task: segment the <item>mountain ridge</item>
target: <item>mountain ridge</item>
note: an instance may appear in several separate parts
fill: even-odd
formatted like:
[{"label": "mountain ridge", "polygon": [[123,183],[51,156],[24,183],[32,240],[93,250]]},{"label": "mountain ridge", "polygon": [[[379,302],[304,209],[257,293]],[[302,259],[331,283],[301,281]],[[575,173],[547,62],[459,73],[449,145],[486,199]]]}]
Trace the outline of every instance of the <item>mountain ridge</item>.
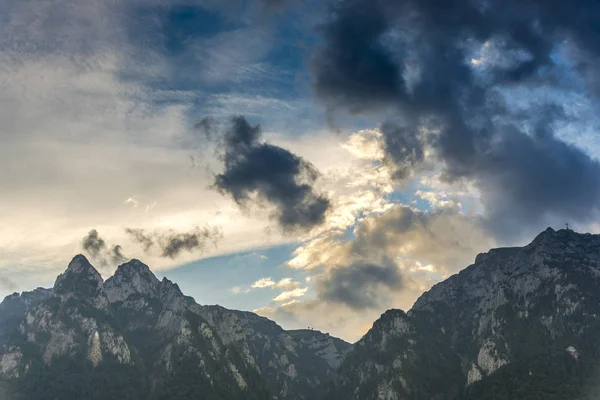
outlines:
[{"label": "mountain ridge", "polygon": [[[550,228],[541,233],[528,246],[494,249],[477,256],[475,263],[423,293],[407,313],[400,310],[388,310],[365,336],[354,345],[354,354],[344,361],[330,390],[329,398],[352,399],[499,399],[575,399],[590,373],[600,365],[600,340],[591,337],[600,327],[600,294],[600,236]],[[559,384],[544,380],[553,375]],[[571,371],[562,375],[556,371]]]},{"label": "mountain ridge", "polygon": [[[190,399],[199,397],[211,399],[383,399],[387,400],[556,399],[581,399],[592,375],[600,371],[600,339],[595,339],[600,328],[600,236],[547,228],[527,246],[491,249],[476,256],[474,263],[422,294],[409,311],[390,309],[383,313],[361,339],[353,344],[314,330],[285,330],[274,322],[251,312],[197,304],[168,279],[159,280],[145,263],[135,259],[121,265],[105,282],[83,255],[75,256],[64,273],[58,276],[53,289],[42,289],[9,296],[0,305],[0,394],[12,390],[10,399],[44,398],[46,392],[61,396],[103,400],[112,395],[128,399]],[[51,381],[73,373],[81,379],[71,388],[56,387]],[[102,389],[102,379],[115,380],[108,391]],[[111,370],[120,371],[118,379]]]},{"label": "mountain ridge", "polygon": [[[104,368],[120,368],[126,376],[139,383],[139,394],[132,393],[126,382],[117,385],[120,390],[130,394],[130,398],[191,398],[200,394],[209,398],[252,398],[261,399],[314,398],[316,389],[325,377],[330,376],[349,344],[316,331],[296,340],[297,333],[290,334],[274,322],[249,312],[229,310],[219,306],[202,306],[183,294],[177,285],[166,278],[158,280],[147,265],[138,260],[132,260],[119,266],[114,275],[104,281],[96,270],[83,255],[76,255],[63,273],[58,276],[53,288],[39,293],[37,301],[26,301],[33,294],[9,295],[2,304],[6,308],[16,301],[20,307],[13,307],[13,329],[0,346],[0,377],[16,382],[15,393],[23,393],[20,398],[43,398],[40,388],[33,388],[25,382],[33,375],[53,376],[52,370],[64,368],[75,373],[76,369],[69,365],[75,360],[76,368],[96,374]],[[74,396],[46,384],[45,391],[58,390],[60,396]],[[90,377],[87,391],[102,390],[95,387]],[[181,392],[186,385],[192,386],[191,391]]]}]

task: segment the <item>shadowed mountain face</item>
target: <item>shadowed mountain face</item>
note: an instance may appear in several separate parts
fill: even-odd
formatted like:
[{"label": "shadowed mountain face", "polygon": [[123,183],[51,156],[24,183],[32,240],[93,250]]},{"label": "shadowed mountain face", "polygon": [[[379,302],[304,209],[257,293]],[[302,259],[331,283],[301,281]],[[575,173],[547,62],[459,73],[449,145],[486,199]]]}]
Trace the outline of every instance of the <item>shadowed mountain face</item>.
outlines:
[{"label": "shadowed mountain face", "polygon": [[572,231],[547,229],[526,247],[497,249],[479,255],[474,264],[423,294],[408,313],[397,310],[387,311],[357,344],[341,366],[337,377],[330,387],[330,398],[341,399],[577,399],[588,391],[589,377],[594,376],[600,357],[600,235],[580,235]]},{"label": "shadowed mountain face", "polygon": [[113,277],[104,282],[98,273],[85,257],[76,255],[65,272],[58,277],[53,290],[41,290],[7,297],[0,307],[2,320],[11,321],[0,332],[3,341],[0,348],[0,374],[4,381],[3,389],[12,391],[11,399],[79,398],[83,399],[310,399],[316,396],[316,388],[332,376],[335,368],[349,347],[347,343],[312,330],[300,338],[294,333],[288,333],[272,321],[251,313],[228,310],[217,306],[203,307],[181,293],[177,285],[166,279],[159,281],[144,263],[134,260],[120,266]]},{"label": "shadowed mountain face", "polygon": [[217,306],[202,306],[182,294],[177,285],[166,279],[159,281],[146,265],[136,260],[121,265],[114,276],[104,282],[84,256],[76,256],[52,289],[38,289],[32,292],[8,296],[0,306],[0,399],[45,399],[66,398],[89,399],[313,399],[592,399],[596,394],[593,380],[600,370],[600,236],[548,229],[523,248],[494,249],[478,256],[474,264],[423,294],[410,311],[388,310],[359,342],[353,345],[313,330],[285,331],[274,322],[249,312],[233,311]]}]

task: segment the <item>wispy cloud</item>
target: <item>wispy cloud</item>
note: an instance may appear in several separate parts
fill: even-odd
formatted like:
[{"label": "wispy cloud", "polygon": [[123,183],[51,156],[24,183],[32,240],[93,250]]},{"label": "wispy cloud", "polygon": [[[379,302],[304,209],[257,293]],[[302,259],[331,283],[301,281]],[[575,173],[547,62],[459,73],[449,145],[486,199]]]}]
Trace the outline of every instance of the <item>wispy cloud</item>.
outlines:
[{"label": "wispy cloud", "polygon": [[288,291],[283,292],[273,299],[274,302],[287,302],[293,299],[304,296],[309,288],[305,287],[307,288],[299,288]]},{"label": "wispy cloud", "polygon": [[129,259],[123,254],[122,247],[119,245],[107,246],[105,241],[100,236],[97,230],[93,229],[82,239],[81,245],[83,250],[89,254],[94,260],[100,263],[100,265],[104,267],[109,266],[115,266],[127,261]]},{"label": "wispy cloud", "polygon": [[145,252],[150,252],[157,248],[161,257],[175,259],[183,252],[201,252],[210,244],[216,246],[219,241],[223,238],[222,227],[205,227],[196,227],[190,231],[184,232],[178,232],[171,229],[164,231],[156,230],[147,232],[145,229],[125,228],[126,233],[136,242],[141,246]]},{"label": "wispy cloud", "polygon": [[292,290],[298,288],[300,285],[300,283],[295,281],[291,278],[283,278],[278,281],[274,281],[272,278],[268,277],[269,278],[262,278],[258,280],[252,284],[251,288],[255,289],[270,288],[278,288],[288,290]]}]

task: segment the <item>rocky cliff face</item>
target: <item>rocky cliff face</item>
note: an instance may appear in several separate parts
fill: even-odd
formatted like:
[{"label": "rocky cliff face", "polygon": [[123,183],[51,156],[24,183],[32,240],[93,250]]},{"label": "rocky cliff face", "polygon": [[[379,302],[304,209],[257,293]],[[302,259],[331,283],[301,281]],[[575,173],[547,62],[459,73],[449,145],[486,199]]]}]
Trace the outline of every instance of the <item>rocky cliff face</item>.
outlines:
[{"label": "rocky cliff face", "polygon": [[179,287],[168,279],[158,280],[146,265],[136,260],[121,265],[113,276],[105,282],[83,256],[76,256],[52,288],[8,296],[0,306],[0,394],[9,400],[38,398],[123,399],[392,399],[597,399],[598,387],[589,381],[600,373],[600,236],[548,229],[526,247],[494,249],[477,257],[474,264],[423,294],[410,311],[388,310],[354,346],[314,330],[285,331],[275,323],[252,313],[230,310],[217,306],[202,306],[180,292]]},{"label": "rocky cliff face", "polygon": [[479,255],[474,264],[423,294],[408,313],[393,309],[384,314],[367,335],[355,345],[355,350],[343,363],[331,391],[331,398],[375,399],[532,398],[574,399],[579,396],[586,379],[599,362],[600,339],[596,337],[600,327],[600,236],[578,234],[569,230],[555,231],[549,228],[526,247],[497,249]]},{"label": "rocky cliff face", "polygon": [[[7,297],[0,307],[0,320],[9,322],[0,331],[0,376],[3,380],[4,391],[8,383],[16,398],[111,398],[98,377],[112,381],[110,391],[121,398],[146,398],[175,399],[185,398],[230,399],[307,399],[316,397],[316,388],[334,372],[335,363],[350,346],[337,338],[333,346],[328,346],[333,339],[312,330],[309,338],[298,339],[271,321],[251,313],[228,310],[220,307],[203,307],[181,293],[177,285],[166,279],[159,281],[146,265],[136,259],[121,265],[113,276],[105,282],[84,256],[76,256],[51,290],[39,289],[33,292]],[[56,386],[54,380],[66,374],[78,382],[63,388]]]}]

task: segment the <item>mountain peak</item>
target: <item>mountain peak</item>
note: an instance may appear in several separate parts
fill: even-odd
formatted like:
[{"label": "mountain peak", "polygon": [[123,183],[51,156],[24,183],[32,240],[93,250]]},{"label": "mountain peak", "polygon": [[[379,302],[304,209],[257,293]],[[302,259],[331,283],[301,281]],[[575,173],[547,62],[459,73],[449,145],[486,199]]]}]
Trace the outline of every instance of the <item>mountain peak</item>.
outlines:
[{"label": "mountain peak", "polygon": [[558,232],[562,231],[561,230],[557,231],[550,227],[548,227],[548,228],[537,235],[531,243],[530,245],[533,245],[550,241],[556,238]]},{"label": "mountain peak", "polygon": [[148,280],[156,280],[158,283],[158,280],[147,265],[140,261],[141,260],[133,259],[121,265],[117,268],[115,275],[120,275],[125,276],[130,278],[137,275]]},{"label": "mountain peak", "polygon": [[159,288],[160,282],[147,265],[136,259],[133,259],[119,266],[115,274],[105,282],[105,289],[110,302],[117,302],[124,301],[131,296],[135,294],[145,296],[155,296]]},{"label": "mountain peak", "polygon": [[537,236],[530,244],[524,247],[524,251],[533,251],[538,254],[559,255],[563,255],[581,252],[586,252],[591,250],[600,244],[600,235],[595,235],[588,233],[580,233],[570,229],[553,230],[552,228],[548,228]]},{"label": "mountain peak", "polygon": [[59,275],[56,280],[54,287],[54,293],[59,294],[74,293],[84,291],[87,293],[91,290],[95,291],[102,288],[103,280],[100,274],[89,262],[85,256],[80,254],[75,256],[69,264],[65,272]]}]

